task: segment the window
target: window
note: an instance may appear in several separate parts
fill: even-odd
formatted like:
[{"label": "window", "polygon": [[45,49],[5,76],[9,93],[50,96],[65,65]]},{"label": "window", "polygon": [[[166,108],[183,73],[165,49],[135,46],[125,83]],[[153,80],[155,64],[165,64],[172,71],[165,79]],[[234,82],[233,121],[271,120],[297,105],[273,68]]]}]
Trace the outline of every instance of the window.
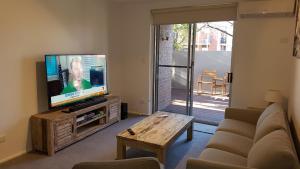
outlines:
[{"label": "window", "polygon": [[227,43],[227,35],[225,33],[221,32],[220,37],[220,51],[226,51]]},{"label": "window", "polygon": [[222,33],[221,32],[220,43],[221,44],[226,44],[227,43],[227,39],[226,34]]},{"label": "window", "polygon": [[220,48],[221,51],[226,51],[226,45],[221,45]]},{"label": "window", "polygon": [[201,50],[204,51],[208,51],[209,47],[209,45],[201,45]]}]

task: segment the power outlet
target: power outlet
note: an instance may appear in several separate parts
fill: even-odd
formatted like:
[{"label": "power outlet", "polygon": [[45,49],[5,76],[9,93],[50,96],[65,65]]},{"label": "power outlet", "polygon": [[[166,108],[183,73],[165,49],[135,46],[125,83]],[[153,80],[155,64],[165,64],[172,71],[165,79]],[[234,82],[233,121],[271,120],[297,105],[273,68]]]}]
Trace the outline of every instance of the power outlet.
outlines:
[{"label": "power outlet", "polygon": [[5,141],[5,136],[4,135],[0,135],[0,143],[4,143]]}]

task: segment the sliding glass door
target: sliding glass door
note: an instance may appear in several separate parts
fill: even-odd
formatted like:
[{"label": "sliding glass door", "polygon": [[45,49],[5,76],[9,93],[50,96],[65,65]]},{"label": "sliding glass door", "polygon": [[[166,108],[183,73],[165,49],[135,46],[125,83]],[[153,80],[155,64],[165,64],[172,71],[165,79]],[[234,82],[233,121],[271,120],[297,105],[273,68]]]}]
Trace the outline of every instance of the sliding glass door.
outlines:
[{"label": "sliding glass door", "polygon": [[192,114],[198,122],[216,125],[224,119],[224,115],[225,109],[229,106],[230,98],[231,78],[232,80],[231,68],[232,48],[234,21],[219,21],[217,22],[206,22],[196,23],[197,27],[195,37],[196,35],[194,59],[194,79],[193,83],[194,85]]},{"label": "sliding glass door", "polygon": [[230,85],[232,77],[231,68],[231,53],[233,34],[233,21],[221,21],[219,22],[208,22],[189,24],[179,24],[159,25],[155,26],[155,46],[154,69],[154,103],[153,108],[154,112],[159,111],[163,111],[189,115],[193,115],[197,121],[204,123],[217,125],[224,117],[225,108],[228,107],[230,99]]},{"label": "sliding glass door", "polygon": [[169,25],[159,25],[155,27],[156,37],[155,46],[156,50],[155,55],[155,64],[154,71],[155,69],[154,77],[155,81],[154,100],[154,107],[153,107],[155,111],[163,111],[176,113],[190,115],[191,93],[191,87],[192,61],[193,60],[192,55],[193,51],[191,42],[193,42],[192,36],[193,28],[193,24],[171,24]]}]

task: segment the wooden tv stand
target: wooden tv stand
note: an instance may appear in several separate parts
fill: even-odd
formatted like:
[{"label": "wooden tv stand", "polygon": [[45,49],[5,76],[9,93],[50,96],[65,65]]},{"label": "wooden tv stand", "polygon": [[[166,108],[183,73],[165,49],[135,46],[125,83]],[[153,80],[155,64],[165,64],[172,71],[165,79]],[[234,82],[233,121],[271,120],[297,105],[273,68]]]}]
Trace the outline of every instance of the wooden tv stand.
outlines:
[{"label": "wooden tv stand", "polygon": [[[45,152],[49,155],[53,155],[56,152],[75,142],[76,142],[94,133],[114,123],[120,121],[120,116],[121,102],[120,97],[114,96],[108,96],[106,102],[101,103],[76,111],[71,113],[67,113],[61,112],[65,110],[51,111],[34,115],[31,118],[31,128],[33,149],[37,151]],[[81,121],[83,117],[88,118],[88,120]]]}]

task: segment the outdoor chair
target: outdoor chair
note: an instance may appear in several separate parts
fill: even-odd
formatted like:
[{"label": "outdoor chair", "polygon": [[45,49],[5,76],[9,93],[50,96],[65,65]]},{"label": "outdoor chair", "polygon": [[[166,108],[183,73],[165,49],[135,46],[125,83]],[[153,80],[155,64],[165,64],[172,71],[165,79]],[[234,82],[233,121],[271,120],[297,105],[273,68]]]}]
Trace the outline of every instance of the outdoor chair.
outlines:
[{"label": "outdoor chair", "polygon": [[210,85],[211,93],[212,94],[213,94],[213,90],[214,80],[217,76],[216,70],[208,71],[210,70],[203,70],[201,74],[198,78],[197,83],[197,92],[198,94],[203,93],[204,93],[203,90],[203,85]]},{"label": "outdoor chair", "polygon": [[215,77],[213,80],[212,89],[213,93],[212,91],[213,96],[215,94],[217,94],[217,89],[220,88],[221,88],[222,94],[223,95],[225,96],[227,93],[227,83],[228,85],[227,79],[228,75],[227,77],[227,73],[226,73],[223,78],[221,78]]}]

